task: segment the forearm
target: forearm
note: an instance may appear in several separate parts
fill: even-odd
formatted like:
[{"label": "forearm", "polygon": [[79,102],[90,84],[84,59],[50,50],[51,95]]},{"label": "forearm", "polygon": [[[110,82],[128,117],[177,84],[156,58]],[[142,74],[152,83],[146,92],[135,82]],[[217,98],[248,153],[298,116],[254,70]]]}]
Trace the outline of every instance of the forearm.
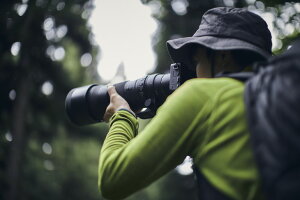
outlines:
[{"label": "forearm", "polygon": [[[154,126],[147,127],[137,138],[133,138],[137,135],[133,132],[137,129],[132,128],[132,125],[135,119],[131,118],[130,123],[128,118],[123,117],[118,113],[111,122],[112,125],[103,145],[100,156],[99,171],[99,185],[103,196],[109,199],[120,199],[125,197],[144,187],[175,167],[183,160],[187,153],[183,148],[179,148],[176,144],[181,139],[174,139],[169,136],[173,131],[172,129],[170,133],[165,133],[164,129],[160,128],[163,124],[156,124],[157,120],[154,120]],[[126,117],[130,117],[130,114],[126,113]],[[168,124],[163,125],[168,126]]]},{"label": "forearm", "polygon": [[194,89],[189,87],[183,87],[183,89],[173,94],[159,110],[157,114],[142,132],[136,137],[137,130],[134,124],[138,122],[132,115],[128,113],[123,117],[119,115],[112,119],[110,130],[106,138],[101,151],[99,173],[99,181],[100,189],[105,197],[113,199],[123,198],[144,187],[174,168],[183,161],[186,156],[194,149],[195,143],[201,141],[201,134],[192,134],[196,131],[200,131],[195,129],[199,121],[197,117],[205,99],[205,93],[199,99]]},{"label": "forearm", "polygon": [[101,151],[101,154],[106,152],[107,151],[111,153],[118,149],[119,149],[127,143],[137,135],[138,126],[138,122],[136,118],[130,113],[129,112],[124,110],[120,110],[113,115],[109,122],[110,128],[108,133]]},{"label": "forearm", "polygon": [[120,165],[114,162],[119,160],[118,158],[127,143],[137,135],[138,124],[137,120],[133,115],[126,111],[122,110],[115,113],[112,117],[110,121],[110,128],[101,150],[100,158],[99,163],[99,180],[98,184],[101,191],[104,196],[111,196],[111,194],[118,194],[118,191],[110,191],[119,188],[115,185],[121,182],[117,179],[120,177],[116,177],[115,174],[118,174],[118,168]]}]

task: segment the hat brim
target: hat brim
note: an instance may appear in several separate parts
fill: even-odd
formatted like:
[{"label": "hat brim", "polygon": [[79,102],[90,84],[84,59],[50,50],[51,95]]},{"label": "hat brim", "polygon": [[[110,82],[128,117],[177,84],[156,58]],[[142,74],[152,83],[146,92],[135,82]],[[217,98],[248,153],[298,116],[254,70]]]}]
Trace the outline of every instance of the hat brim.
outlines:
[{"label": "hat brim", "polygon": [[191,69],[195,67],[192,61],[190,53],[190,47],[193,45],[201,45],[208,48],[215,50],[248,50],[256,53],[260,55],[266,59],[270,57],[272,54],[248,42],[233,38],[224,38],[212,36],[202,36],[200,37],[188,37],[176,39],[171,40],[167,41],[167,47],[170,55],[172,59],[175,63],[181,63]]}]

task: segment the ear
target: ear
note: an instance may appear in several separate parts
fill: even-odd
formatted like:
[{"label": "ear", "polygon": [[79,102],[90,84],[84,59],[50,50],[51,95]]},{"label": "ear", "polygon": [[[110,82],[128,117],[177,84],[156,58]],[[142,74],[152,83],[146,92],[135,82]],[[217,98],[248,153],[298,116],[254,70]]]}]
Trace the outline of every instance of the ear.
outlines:
[{"label": "ear", "polygon": [[233,57],[232,51],[223,51],[219,53],[221,53],[221,57],[220,55],[223,64],[224,70],[234,72],[239,71],[240,68],[237,66],[236,62]]},{"label": "ear", "polygon": [[224,60],[226,56],[226,52],[222,51],[221,53],[221,57],[223,61]]},{"label": "ear", "polygon": [[220,56],[222,61],[223,61],[229,57],[230,55],[230,51],[220,51]]}]

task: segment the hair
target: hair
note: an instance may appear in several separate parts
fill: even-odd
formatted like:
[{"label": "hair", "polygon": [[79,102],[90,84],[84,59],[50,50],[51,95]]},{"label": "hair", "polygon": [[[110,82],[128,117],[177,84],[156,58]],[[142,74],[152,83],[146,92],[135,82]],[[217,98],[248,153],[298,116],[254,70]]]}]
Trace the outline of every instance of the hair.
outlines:
[{"label": "hair", "polygon": [[232,56],[235,61],[240,68],[240,72],[241,71],[246,68],[246,67],[251,66],[256,62],[266,61],[265,60],[265,58],[257,53],[253,52],[254,51],[244,50],[231,50]]},{"label": "hair", "polygon": [[[240,50],[230,50],[232,57],[236,63],[239,68],[238,71],[241,71],[245,69],[246,67],[253,66],[253,64],[257,62],[261,62],[266,60],[264,57],[257,53],[249,50],[238,49]],[[189,51],[190,59],[192,62],[193,66],[196,66],[196,63],[193,63],[193,58],[191,58],[195,55],[197,48],[201,47],[206,49],[206,54],[207,58],[213,62],[213,61],[215,54],[218,50],[214,50],[210,48],[197,44],[191,44],[189,47]],[[214,66],[212,66],[212,74],[216,73],[215,72]]]}]

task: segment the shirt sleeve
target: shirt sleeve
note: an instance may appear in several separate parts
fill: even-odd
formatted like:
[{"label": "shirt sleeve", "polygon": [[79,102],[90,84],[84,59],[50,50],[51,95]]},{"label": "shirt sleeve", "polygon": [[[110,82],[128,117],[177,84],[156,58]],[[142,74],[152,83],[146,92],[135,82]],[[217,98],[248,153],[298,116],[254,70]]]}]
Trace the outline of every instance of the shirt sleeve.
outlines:
[{"label": "shirt sleeve", "polygon": [[202,138],[205,134],[194,134],[197,133],[205,133],[206,125],[205,121],[209,117],[210,97],[206,90],[207,88],[204,83],[202,87],[198,84],[202,82],[188,81],[171,95],[159,109],[156,115],[141,133],[137,134],[138,123],[136,118],[126,111],[119,111],[113,115],[110,121],[110,128],[101,150],[99,165],[99,187],[104,197],[111,199],[118,199],[126,197],[149,184],[180,164],[187,155],[191,155],[197,146],[201,145]]}]

